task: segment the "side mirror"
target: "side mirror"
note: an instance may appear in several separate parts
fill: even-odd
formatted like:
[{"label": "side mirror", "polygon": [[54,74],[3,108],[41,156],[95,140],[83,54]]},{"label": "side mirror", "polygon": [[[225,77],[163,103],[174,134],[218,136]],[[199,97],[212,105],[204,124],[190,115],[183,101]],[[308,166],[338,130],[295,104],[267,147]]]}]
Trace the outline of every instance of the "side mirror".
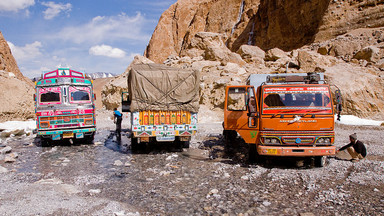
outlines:
[{"label": "side mirror", "polygon": [[258,117],[257,109],[256,100],[254,97],[250,97],[252,98],[249,98],[248,103],[248,117]]},{"label": "side mirror", "polygon": [[337,120],[340,121],[340,120],[341,114],[340,116],[342,109],[342,97],[341,92],[339,89],[335,91],[336,104]]},{"label": "side mirror", "polygon": [[122,92],[122,112],[130,112],[130,107],[131,101],[130,101],[128,92]]},{"label": "side mirror", "polygon": [[96,99],[96,94],[93,94],[94,98],[95,101]]}]

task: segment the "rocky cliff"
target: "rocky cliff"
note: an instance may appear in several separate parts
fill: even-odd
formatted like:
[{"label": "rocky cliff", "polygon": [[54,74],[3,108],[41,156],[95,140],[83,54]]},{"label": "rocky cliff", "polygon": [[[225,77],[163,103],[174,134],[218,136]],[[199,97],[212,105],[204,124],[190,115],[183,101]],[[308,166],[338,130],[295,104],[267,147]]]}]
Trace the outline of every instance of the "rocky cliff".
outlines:
[{"label": "rocky cliff", "polygon": [[212,32],[222,34],[225,38],[224,42],[231,51],[236,52],[240,46],[245,44],[258,46],[265,51],[274,48],[279,48],[285,51],[291,51],[311,43],[325,41],[346,33],[354,29],[379,27],[384,26],[384,2],[380,0],[292,0],[288,1],[275,0],[179,0],[163,13],[148,45],[145,53],[146,57],[161,64],[169,55],[181,55],[183,51],[189,47],[192,39],[198,32]]},{"label": "rocky cliff", "polygon": [[34,92],[33,85],[32,81],[25,77],[23,75],[20,71],[8,45],[0,31],[0,83],[1,81],[0,90],[0,102],[1,100],[0,109],[0,122],[8,120],[18,120],[30,118],[33,118],[34,114],[33,94]]},{"label": "rocky cliff", "polygon": [[207,105],[211,109],[222,107],[224,86],[230,84],[244,83],[248,75],[252,73],[263,73],[284,72],[288,68],[288,73],[316,71],[324,72],[329,83],[340,88],[344,95],[344,114],[353,114],[358,116],[384,119],[384,91],[382,87],[384,83],[384,1],[380,0],[293,0],[289,1],[275,0],[213,0],[195,1],[179,0],[162,15],[144,55],[155,62],[182,67],[196,67],[201,70],[202,78],[202,89],[201,104]]}]

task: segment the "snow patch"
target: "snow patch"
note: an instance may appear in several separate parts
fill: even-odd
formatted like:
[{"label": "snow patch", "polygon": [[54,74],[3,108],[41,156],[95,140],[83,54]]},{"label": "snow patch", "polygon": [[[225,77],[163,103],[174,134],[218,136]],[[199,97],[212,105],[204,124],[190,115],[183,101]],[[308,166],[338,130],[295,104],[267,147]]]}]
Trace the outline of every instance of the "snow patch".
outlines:
[{"label": "snow patch", "polygon": [[335,122],[340,124],[349,125],[357,125],[374,126],[380,126],[384,121],[373,120],[367,119],[363,119],[356,116],[350,115],[341,115],[340,121],[337,121],[337,116],[335,116]]},{"label": "snow patch", "polygon": [[26,132],[30,132],[35,129],[36,129],[36,122],[32,120],[28,120],[30,121],[9,121],[2,123],[0,123],[0,130],[4,130],[5,132],[9,132],[17,130],[23,130]]}]

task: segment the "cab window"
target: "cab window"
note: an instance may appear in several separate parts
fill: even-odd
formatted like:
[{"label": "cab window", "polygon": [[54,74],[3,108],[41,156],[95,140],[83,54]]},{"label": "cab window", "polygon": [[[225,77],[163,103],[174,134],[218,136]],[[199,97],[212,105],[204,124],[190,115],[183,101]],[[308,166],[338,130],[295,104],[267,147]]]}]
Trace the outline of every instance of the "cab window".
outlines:
[{"label": "cab window", "polygon": [[60,102],[60,93],[56,92],[47,92],[49,93],[45,93],[41,94],[40,98],[40,102],[45,103]]},{"label": "cab window", "polygon": [[231,111],[245,111],[247,110],[246,103],[246,92],[245,88],[231,88],[228,90],[227,105],[227,109]]},{"label": "cab window", "polygon": [[70,85],[69,90],[70,102],[73,103],[89,103],[91,100],[90,92],[90,88],[89,87],[71,86]]}]

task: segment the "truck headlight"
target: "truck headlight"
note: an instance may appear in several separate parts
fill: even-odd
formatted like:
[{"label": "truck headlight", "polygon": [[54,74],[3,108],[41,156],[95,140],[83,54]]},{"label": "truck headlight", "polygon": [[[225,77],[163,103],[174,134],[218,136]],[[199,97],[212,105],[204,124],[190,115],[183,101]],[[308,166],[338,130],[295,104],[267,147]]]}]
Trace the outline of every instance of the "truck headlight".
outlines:
[{"label": "truck headlight", "polygon": [[316,144],[318,144],[327,145],[331,143],[331,138],[329,137],[323,137],[319,138],[316,142]]},{"label": "truck headlight", "polygon": [[49,127],[49,123],[47,122],[40,122],[40,127],[43,128],[48,128]]},{"label": "truck headlight", "polygon": [[86,119],[85,121],[85,125],[92,125],[93,124],[93,120],[91,119]]},{"label": "truck headlight", "polygon": [[280,144],[280,140],[278,138],[270,137],[265,137],[264,140],[264,144],[274,145],[279,144]]}]

